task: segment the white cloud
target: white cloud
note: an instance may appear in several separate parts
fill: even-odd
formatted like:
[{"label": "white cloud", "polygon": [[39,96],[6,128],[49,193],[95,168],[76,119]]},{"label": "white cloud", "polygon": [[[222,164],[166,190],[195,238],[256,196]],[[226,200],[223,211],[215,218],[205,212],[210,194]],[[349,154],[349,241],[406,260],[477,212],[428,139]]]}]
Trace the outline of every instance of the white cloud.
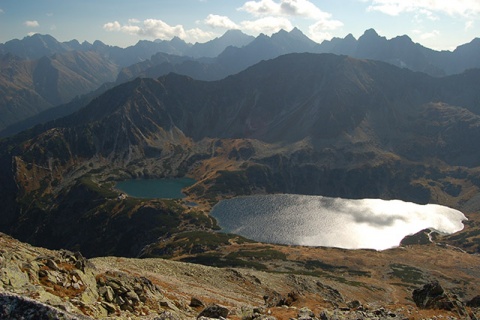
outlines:
[{"label": "white cloud", "polygon": [[[233,22],[229,17],[215,14],[210,14],[202,21],[197,21],[197,24],[202,24],[213,28],[228,29],[239,29],[247,33],[256,34],[260,33],[271,34],[283,29],[288,31],[294,28],[291,19],[303,19],[311,21],[310,34],[316,39],[324,39],[330,35],[326,32],[342,27],[343,23],[332,18],[331,14],[323,11],[317,7],[314,3],[309,0],[250,0],[245,2],[243,6],[237,9],[249,13],[253,17],[240,22]],[[122,32],[133,35],[151,37],[157,39],[167,40],[176,36],[190,42],[195,41],[199,42],[209,40],[216,36],[214,33],[197,28],[187,30],[181,25],[172,26],[161,20],[153,19],[148,19],[143,21],[139,21],[135,19],[129,19],[127,24],[123,25],[117,21],[105,23],[103,27],[106,31]]]},{"label": "white cloud", "polygon": [[36,32],[30,32],[26,34],[31,37],[32,36],[36,34]]},{"label": "white cloud", "polygon": [[34,20],[25,21],[24,24],[27,27],[35,28],[40,26],[39,25],[38,21]]},{"label": "white cloud", "polygon": [[420,33],[420,38],[423,40],[434,38],[439,36],[440,34],[441,33],[437,30],[433,30],[433,31],[421,34]]},{"label": "white cloud", "polygon": [[3,14],[4,12],[4,10],[0,8],[0,14]]},{"label": "white cloud", "polygon": [[283,0],[280,5],[282,10],[282,13],[289,16],[295,16],[316,19],[326,19],[332,16],[328,13],[324,12],[311,2],[307,0]]},{"label": "white cloud", "polygon": [[310,26],[309,27],[309,35],[311,39],[319,43],[320,43],[325,40],[328,40],[332,38],[332,36],[328,31],[334,30],[343,26],[343,23],[339,21],[333,20],[320,20]]},{"label": "white cloud", "polygon": [[162,40],[170,39],[176,36],[180,38],[184,39],[186,35],[185,31],[182,25],[171,26],[163,21],[155,19],[148,19],[143,21],[143,28],[138,27],[140,28],[137,34],[152,37],[158,39],[164,39]]},{"label": "white cloud", "polygon": [[469,30],[473,28],[475,23],[473,20],[469,20],[471,21],[467,21],[465,24],[465,29],[466,31]]},{"label": "white cloud", "polygon": [[428,19],[432,21],[436,21],[440,18],[431,11],[426,9],[422,9],[418,11],[420,12],[419,13],[424,16]]},{"label": "white cloud", "polygon": [[205,20],[204,21],[205,24],[212,27],[216,28],[233,29],[239,29],[239,26],[227,17],[213,14],[209,14]]},{"label": "white cloud", "polygon": [[407,12],[415,12],[426,13],[431,13],[435,12],[440,13],[447,14],[451,16],[471,16],[480,14],[480,1],[476,0],[459,0],[455,1],[435,0],[367,0],[372,3],[368,8],[369,11],[377,11],[394,16]]},{"label": "white cloud", "polygon": [[183,26],[179,25],[175,26],[171,26],[161,20],[151,19],[144,20],[141,26],[133,25],[134,20],[130,19],[129,21],[130,23],[126,25],[122,25],[117,21],[107,23],[103,25],[104,30],[114,32],[119,32],[118,31],[133,35],[145,36],[150,37],[157,39],[170,39],[176,36],[184,38],[186,34]]},{"label": "white cloud", "polygon": [[131,25],[124,25],[126,26],[122,26],[120,29],[122,32],[133,35],[140,34],[142,31],[140,27],[139,26]]},{"label": "white cloud", "polygon": [[[316,21],[309,27],[310,36],[315,40],[322,40],[330,37],[327,31],[336,29],[344,25],[342,22],[333,19],[331,14],[323,11],[309,0],[281,0],[277,1],[271,0],[260,0],[256,1],[248,1],[241,7],[237,9],[249,13],[256,17],[262,17],[264,18],[253,21],[258,25],[262,23],[263,27],[268,28],[268,25],[263,23],[263,19],[277,19],[277,25],[280,20],[283,25],[287,26],[291,29],[291,22],[287,22],[287,18],[299,18]],[[246,23],[250,27],[250,23],[244,22],[242,26]],[[276,27],[269,28],[274,29],[278,31]]]},{"label": "white cloud", "polygon": [[246,21],[241,22],[242,29],[248,31],[246,32],[271,34],[279,31],[282,29],[288,31],[293,29],[293,25],[287,18],[281,17],[273,17],[264,17],[256,20]]},{"label": "white cloud", "polygon": [[103,25],[103,29],[112,32],[121,32],[132,35],[154,38],[154,39],[169,40],[174,37],[178,37],[189,42],[196,42],[209,40],[214,37],[213,33],[203,31],[197,28],[193,29],[185,30],[183,26],[181,25],[172,26],[161,20],[153,19],[147,19],[142,22],[135,19],[129,19],[127,24],[123,25],[117,21],[109,22]]},{"label": "white cloud", "polygon": [[107,31],[119,31],[121,30],[121,26],[119,22],[117,21],[113,21],[115,22],[111,22],[104,24],[103,28]]},{"label": "white cloud", "polygon": [[262,0],[258,1],[248,1],[241,7],[237,10],[245,11],[255,16],[275,16],[300,17],[314,19],[326,19],[332,16],[328,13],[324,12],[311,2],[307,0],[281,0],[278,2],[271,0]]},{"label": "white cloud", "polygon": [[411,32],[416,35],[417,35],[417,38],[423,40],[431,39],[436,37],[440,36],[441,32],[437,30],[433,30],[429,32],[425,32],[421,30],[417,29],[415,29]]},{"label": "white cloud", "polygon": [[210,40],[215,37],[214,33],[204,31],[198,28],[193,28],[195,29],[190,29],[186,31],[187,36],[187,40],[190,42],[198,42],[202,43]]},{"label": "white cloud", "polygon": [[262,0],[260,1],[248,1],[241,7],[237,10],[245,11],[255,16],[272,15],[281,15],[281,9],[280,5],[272,0]]}]

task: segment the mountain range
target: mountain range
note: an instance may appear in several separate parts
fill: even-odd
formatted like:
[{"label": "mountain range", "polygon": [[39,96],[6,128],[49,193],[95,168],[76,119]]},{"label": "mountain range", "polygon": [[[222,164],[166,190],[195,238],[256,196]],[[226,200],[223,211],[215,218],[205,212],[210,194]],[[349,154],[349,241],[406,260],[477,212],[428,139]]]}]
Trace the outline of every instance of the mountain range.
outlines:
[{"label": "mountain range", "polygon": [[174,55],[194,57],[194,58],[209,57],[215,57],[219,54],[226,48],[230,46],[242,47],[252,41],[254,37],[245,34],[237,30],[229,30],[222,36],[209,41],[205,43],[197,43],[193,44],[187,43],[176,36],[171,40],[139,41],[136,45],[125,48],[121,48],[116,46],[109,46],[98,40],[93,42],[93,44],[86,41],[80,44],[77,40],[73,40],[66,42],[60,42],[50,35],[35,34],[24,38],[22,40],[14,39],[0,45],[0,54],[5,54],[9,53],[26,60],[35,60],[46,56],[48,57],[55,54],[62,54],[73,51],[92,51],[100,54],[107,58],[112,62],[120,66],[127,66],[148,59],[154,54],[160,52]]},{"label": "mountain range", "polygon": [[369,29],[357,40],[350,34],[343,38],[336,38],[324,41],[320,44],[316,43],[303,34],[300,30],[295,28],[289,32],[282,30],[270,37],[262,34],[243,47],[228,47],[214,59],[205,61],[201,60],[193,61],[162,61],[156,64],[153,57],[151,63],[144,63],[126,68],[120,72],[120,79],[126,79],[125,74],[129,74],[131,79],[137,76],[157,77],[172,72],[179,73],[203,80],[218,80],[241,71],[250,66],[263,60],[271,59],[287,53],[331,53],[349,56],[360,59],[366,59],[386,62],[396,66],[437,76],[457,74],[471,68],[479,68],[480,40],[474,39],[471,43],[460,46],[452,52],[448,51],[436,51],[424,47],[414,42],[407,36],[396,37],[389,40],[378,35],[375,30]]},{"label": "mountain range", "polygon": [[[369,29],[357,40],[352,35],[317,44],[296,29],[254,39],[234,30],[208,43],[190,45],[177,38],[167,41],[142,41],[129,48],[110,47],[102,43],[57,42],[53,37],[37,35],[0,44],[0,129],[5,137],[0,139],[0,318],[25,317],[101,318],[106,317],[177,319],[199,318],[222,310],[222,317],[297,319],[403,318],[422,319],[435,317],[477,319],[480,308],[478,257],[480,249],[480,101],[479,42],[477,38],[451,52],[439,52],[422,47],[404,36],[388,40]],[[353,199],[366,198],[397,199],[421,204],[434,203],[458,209],[468,217],[463,230],[449,236],[427,229],[404,238],[399,247],[382,251],[292,246],[258,243],[234,234],[223,233],[210,213],[215,203],[231,197],[277,193],[316,195]],[[184,189],[185,199],[155,199],[130,197],[116,188],[116,183],[125,179],[178,178],[194,178],[194,185]],[[204,302],[228,304],[228,308],[203,306]]]},{"label": "mountain range", "polygon": [[[477,217],[469,214],[480,208],[475,194],[480,191],[479,150],[473,147],[480,138],[479,69],[441,78],[396,67],[387,63],[354,59],[346,56],[304,53],[286,55],[257,64],[236,75],[217,81],[201,81],[172,73],[157,79],[139,78],[110,89],[73,114],[0,141],[0,198],[3,208],[0,230],[32,243],[53,248],[63,247],[79,249],[87,255],[162,256],[167,252],[155,248],[175,233],[190,230],[212,230],[215,226],[211,218],[195,210],[187,214],[181,205],[163,201],[119,198],[112,182],[131,177],[194,177],[198,182],[187,191],[191,200],[199,202],[206,213],[217,200],[227,196],[260,193],[286,193],[315,194],[336,197],[398,199],[420,203],[438,203],[463,210],[472,221],[472,228],[476,231]],[[464,250],[478,251],[475,233],[466,232],[464,240],[472,244]]]},{"label": "mountain range", "polygon": [[[153,55],[159,52],[179,55],[171,57],[176,61],[190,59],[187,55],[207,57],[216,55],[228,46],[240,46],[251,41],[252,37],[233,30],[226,33],[221,37],[202,44],[188,44],[177,38],[167,41],[141,41],[135,45],[124,49],[118,47],[108,46],[97,40],[92,44],[85,42],[81,44],[75,40],[67,42],[59,42],[51,36],[38,34],[19,40],[12,40],[0,45],[1,70],[0,81],[0,89],[3,94],[0,103],[0,131],[11,125],[16,124],[19,129],[8,129],[14,132],[24,129],[26,124],[35,124],[46,119],[53,119],[63,115],[50,112],[41,115],[37,118],[34,117],[43,111],[59,105],[69,103],[73,98],[95,91],[104,84],[115,81],[121,68],[148,59]],[[26,120],[23,125],[18,122]]]},{"label": "mountain range", "polygon": [[78,41],[60,42],[48,35],[33,35],[20,40],[12,40],[0,45],[0,54],[2,54],[2,77],[0,85],[4,98],[0,103],[0,135],[6,135],[20,131],[38,123],[57,118],[68,113],[51,111],[37,116],[41,112],[58,105],[68,103],[72,98],[86,94],[98,89],[103,84],[113,82],[119,84],[137,77],[146,77],[157,78],[172,72],[189,76],[201,80],[218,80],[237,73],[258,62],[294,52],[333,53],[364,59],[383,61],[397,66],[438,76],[460,73],[467,69],[479,67],[480,42],[476,39],[470,43],[459,47],[453,52],[438,52],[414,43],[407,35],[388,40],[380,36],[373,30],[368,30],[357,40],[350,34],[343,39],[337,38],[317,44],[296,28],[289,32],[282,30],[270,37],[262,34],[256,38],[248,36],[237,30],[230,30],[220,37],[205,43],[188,44],[178,38],[167,41],[140,41],[136,45],[124,49],[106,45],[100,41],[79,43]]}]

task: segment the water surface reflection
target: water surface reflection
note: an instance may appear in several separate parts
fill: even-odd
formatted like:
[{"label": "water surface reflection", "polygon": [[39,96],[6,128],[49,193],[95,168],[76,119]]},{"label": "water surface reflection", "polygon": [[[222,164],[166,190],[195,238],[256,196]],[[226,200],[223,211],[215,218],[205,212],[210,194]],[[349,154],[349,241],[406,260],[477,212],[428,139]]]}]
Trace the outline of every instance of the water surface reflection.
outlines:
[{"label": "water surface reflection", "polygon": [[262,242],[299,245],[337,247],[351,249],[367,248],[381,250],[397,246],[404,237],[427,228],[431,228],[443,233],[454,233],[463,229],[463,222],[466,218],[460,211],[443,206],[432,204],[422,205],[396,200],[364,199],[357,200],[300,195],[281,194],[277,195],[269,195],[242,197],[222,201],[215,206],[211,213],[218,221],[223,231],[234,233]]}]

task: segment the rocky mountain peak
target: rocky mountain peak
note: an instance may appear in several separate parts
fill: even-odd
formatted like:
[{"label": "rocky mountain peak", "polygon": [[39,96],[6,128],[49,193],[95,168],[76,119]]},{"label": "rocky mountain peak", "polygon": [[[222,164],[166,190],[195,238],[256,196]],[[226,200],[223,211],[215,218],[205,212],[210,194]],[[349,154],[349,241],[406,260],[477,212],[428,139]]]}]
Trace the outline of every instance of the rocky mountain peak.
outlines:
[{"label": "rocky mountain peak", "polygon": [[356,41],[356,39],[350,32],[344,39],[344,40],[349,41]]},{"label": "rocky mountain peak", "polygon": [[376,31],[375,29],[371,28],[369,30],[368,28],[360,38],[364,37],[365,38],[375,38],[380,37]]},{"label": "rocky mountain peak", "polygon": [[182,39],[177,36],[174,37],[170,40],[172,44],[188,45],[187,44],[183,39]]},{"label": "rocky mountain peak", "polygon": [[236,29],[230,29],[226,31],[220,38],[235,38],[245,36],[246,34],[241,31],[242,30]]}]

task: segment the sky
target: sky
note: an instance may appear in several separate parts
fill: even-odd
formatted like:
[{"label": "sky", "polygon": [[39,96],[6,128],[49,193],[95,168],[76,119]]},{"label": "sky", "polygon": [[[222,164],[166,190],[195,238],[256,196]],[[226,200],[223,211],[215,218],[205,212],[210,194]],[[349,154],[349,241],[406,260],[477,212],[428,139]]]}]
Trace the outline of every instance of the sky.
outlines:
[{"label": "sky", "polygon": [[140,40],[169,40],[176,36],[190,43],[205,42],[221,35],[230,29],[238,29],[249,35],[256,36],[262,33],[269,35],[283,29],[290,31],[295,26],[313,40],[320,43],[333,37],[343,38],[350,33],[357,39],[368,29],[373,28],[380,35],[389,39],[401,35],[407,35],[415,42],[436,50],[451,50],[480,36],[480,0],[248,0],[80,0],[0,0],[0,44],[12,39],[20,39],[36,33],[49,34],[61,41],[76,39],[81,42],[100,40],[109,45],[116,45],[122,47],[133,45]]}]

